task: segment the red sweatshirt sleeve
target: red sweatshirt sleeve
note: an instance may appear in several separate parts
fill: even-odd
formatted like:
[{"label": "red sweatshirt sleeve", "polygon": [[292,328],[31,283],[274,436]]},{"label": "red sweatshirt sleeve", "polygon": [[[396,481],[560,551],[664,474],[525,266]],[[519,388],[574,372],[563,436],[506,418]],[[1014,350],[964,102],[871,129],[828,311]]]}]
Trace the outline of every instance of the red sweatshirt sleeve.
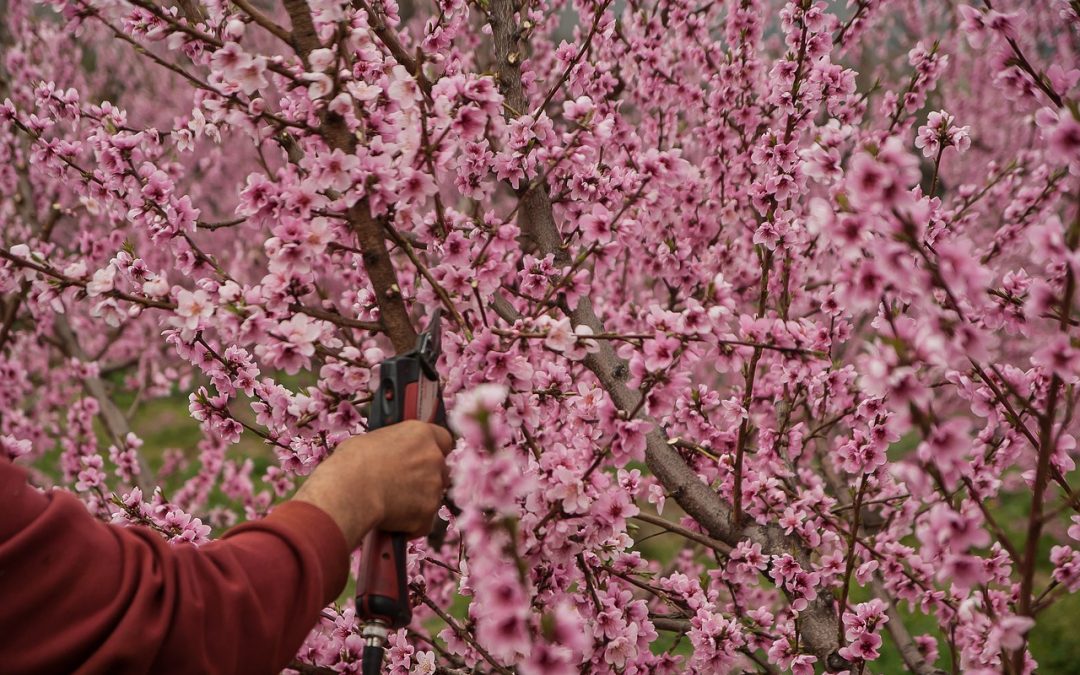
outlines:
[{"label": "red sweatshirt sleeve", "polygon": [[263,674],[279,672],[290,660],[317,619],[320,609],[339,594],[347,577],[348,553],[344,536],[334,521],[316,506],[300,502],[286,502],[264,519],[234,527],[219,540],[198,548],[188,544],[170,545],[146,528],[109,526],[93,518],[73,495],[60,491],[42,493],[27,484],[25,472],[0,456],[0,662],[3,673],[242,673]]}]

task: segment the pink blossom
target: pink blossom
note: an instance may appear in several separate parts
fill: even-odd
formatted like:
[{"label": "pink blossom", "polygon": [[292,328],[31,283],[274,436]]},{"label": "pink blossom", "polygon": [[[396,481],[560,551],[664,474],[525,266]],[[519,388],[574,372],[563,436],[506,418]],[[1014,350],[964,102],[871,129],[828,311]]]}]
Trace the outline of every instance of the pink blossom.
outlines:
[{"label": "pink blossom", "polygon": [[1054,580],[1062,584],[1071,592],[1075,592],[1080,589],[1080,553],[1068,546],[1056,546],[1051,549],[1050,561],[1055,566],[1053,574]]},{"label": "pink blossom", "polygon": [[1050,132],[1048,138],[1051,151],[1056,154],[1058,158],[1066,162],[1075,162],[1080,159],[1080,122],[1068,113],[1063,113],[1058,122]]},{"label": "pink blossom", "polygon": [[792,659],[789,667],[793,675],[812,675],[815,671],[813,664],[818,660],[815,656],[807,654],[801,654]]},{"label": "pink blossom", "polygon": [[329,94],[333,88],[333,82],[330,77],[322,73],[304,73],[301,78],[310,83],[307,90],[309,98],[313,100],[321,99]]},{"label": "pink blossom", "polygon": [[936,576],[940,579],[947,579],[960,588],[967,589],[986,580],[985,572],[979,559],[974,556],[958,554],[947,554],[944,563]]},{"label": "pink blossom", "polygon": [[630,624],[626,626],[625,632],[609,642],[604,650],[604,661],[609,664],[618,668],[622,667],[637,654],[636,644],[637,630],[636,624]]},{"label": "pink blossom", "polygon": [[338,149],[328,154],[319,156],[315,161],[313,176],[323,185],[340,192],[348,189],[353,183],[352,173],[361,165],[359,159],[353,155],[347,155]]},{"label": "pink blossom", "polygon": [[953,126],[954,117],[945,111],[930,112],[926,125],[919,128],[914,145],[922,150],[924,157],[932,158],[946,147],[955,147],[960,154],[970,147],[969,127],[957,127]]},{"label": "pink blossom", "polygon": [[1006,650],[1015,650],[1021,648],[1024,643],[1024,635],[1034,626],[1035,621],[1027,616],[1003,616],[991,631],[989,640],[991,645],[998,645]]},{"label": "pink blossom", "polygon": [[335,55],[333,50],[325,48],[319,48],[311,51],[308,55],[308,63],[313,70],[317,72],[326,72],[333,64],[335,59]]},{"label": "pink blossom", "polygon": [[214,312],[214,307],[208,294],[202,290],[190,291],[181,288],[176,294],[177,302],[176,315],[183,320],[177,324],[189,330],[196,330],[202,321],[212,316]]},{"label": "pink blossom", "polygon": [[671,364],[681,343],[678,339],[672,336],[661,336],[654,340],[646,342],[644,349],[645,367],[650,371],[654,372],[662,370]]},{"label": "pink blossom", "polygon": [[436,669],[435,654],[431,651],[421,651],[416,654],[416,663],[410,672],[413,675],[434,675]]},{"label": "pink blossom", "polygon": [[1075,382],[1080,376],[1080,350],[1076,349],[1066,337],[1062,336],[1053,340],[1034,353],[1031,358],[1032,363],[1044,368],[1068,382]]},{"label": "pink blossom", "polygon": [[569,319],[565,319],[558,321],[552,321],[548,319],[548,328],[544,343],[547,347],[559,352],[564,352],[571,348],[575,342],[575,338],[571,328],[571,323]]},{"label": "pink blossom", "polygon": [[323,330],[318,322],[310,317],[302,314],[297,314],[278,325],[278,340],[269,345],[259,345],[256,352],[260,356],[267,359],[290,374],[298,372],[302,367],[307,368],[315,351],[315,343]]},{"label": "pink blossom", "polygon": [[265,76],[266,70],[266,59],[262,56],[253,58],[247,63],[236,70],[237,82],[242,90],[249,95],[260,89],[264,88],[269,85]]},{"label": "pink blossom", "polygon": [[852,201],[860,206],[871,206],[877,204],[883,207],[891,207],[899,205],[908,198],[908,190],[918,178],[917,160],[904,148],[902,141],[895,137],[889,137],[879,150],[876,156],[863,152],[858,153],[851,162],[847,183]]},{"label": "pink blossom", "polygon": [[601,204],[592,207],[591,211],[582,216],[580,226],[587,241],[603,244],[611,241],[613,236],[612,227],[613,214]]},{"label": "pink blossom", "polygon": [[[656,506],[658,515],[662,515],[665,503],[666,503],[666,495],[662,487],[658,484],[653,484],[649,486],[648,493],[648,501]],[[1080,537],[1076,537],[1075,538],[1080,539]]]},{"label": "pink blossom", "polygon": [[465,437],[482,441],[483,428],[494,411],[505,401],[508,391],[506,387],[501,385],[488,383],[480,385],[465,394],[459,394],[457,402],[454,407],[450,420],[451,427],[459,434]]}]

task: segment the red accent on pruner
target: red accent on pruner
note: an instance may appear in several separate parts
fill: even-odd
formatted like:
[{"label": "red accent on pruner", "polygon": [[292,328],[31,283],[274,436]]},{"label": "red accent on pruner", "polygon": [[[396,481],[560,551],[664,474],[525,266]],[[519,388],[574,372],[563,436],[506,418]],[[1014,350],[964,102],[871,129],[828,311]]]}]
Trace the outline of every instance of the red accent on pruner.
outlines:
[{"label": "red accent on pruner", "polygon": [[380,614],[372,605],[373,596],[381,596],[392,600],[397,605],[407,600],[399,597],[399,583],[391,533],[373,530],[366,535],[363,544],[363,554],[357,582],[357,615],[366,620],[378,619],[391,626],[395,625],[397,617]]},{"label": "red accent on pruner", "polygon": [[405,386],[402,420],[419,419],[419,386],[417,382],[411,382]]}]

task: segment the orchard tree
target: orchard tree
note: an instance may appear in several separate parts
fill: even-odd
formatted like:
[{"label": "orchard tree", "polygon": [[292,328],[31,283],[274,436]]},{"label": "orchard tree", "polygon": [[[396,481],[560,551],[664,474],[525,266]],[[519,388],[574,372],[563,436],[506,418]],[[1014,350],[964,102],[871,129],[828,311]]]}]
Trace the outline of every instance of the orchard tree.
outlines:
[{"label": "orchard tree", "polygon": [[[236,522],[265,515],[346,437],[364,432],[373,367],[411,346],[435,306],[445,313],[441,373],[457,447],[451,456],[454,510],[442,545],[411,544],[409,574],[416,621],[391,639],[389,673],[871,672],[889,642],[911,672],[1028,673],[1037,666],[1027,647],[1043,609],[1080,589],[1080,482],[1075,471],[1080,344],[1077,284],[1080,267],[1080,23],[1076,2],[821,0],[281,0],[6,0],[0,35],[0,450],[35,468],[37,482],[72,488],[102,520],[149,525],[172,541],[197,545]],[[291,667],[306,672],[357,672],[361,640],[350,599],[326,609]],[[146,403],[185,394],[202,439],[186,452],[149,446],[130,429]],[[909,622],[922,614],[941,629],[918,635]]]}]

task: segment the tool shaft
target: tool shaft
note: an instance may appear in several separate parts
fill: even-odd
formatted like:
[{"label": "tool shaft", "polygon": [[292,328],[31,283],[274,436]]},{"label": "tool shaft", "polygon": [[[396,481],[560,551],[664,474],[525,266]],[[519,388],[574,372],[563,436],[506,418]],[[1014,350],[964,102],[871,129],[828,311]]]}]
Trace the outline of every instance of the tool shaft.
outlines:
[{"label": "tool shaft", "polygon": [[[411,621],[412,612],[409,600],[406,569],[407,541],[405,534],[374,530],[366,535],[362,546],[361,563],[357,583],[356,606],[357,617],[364,625],[365,648],[362,657],[362,675],[377,675],[381,670],[388,631],[407,627]],[[445,410],[435,366],[440,347],[439,322],[437,314],[432,320],[429,329],[419,337],[416,350],[384,361],[379,367],[379,384],[372,400],[368,423],[371,430],[413,419],[445,425]]]}]

